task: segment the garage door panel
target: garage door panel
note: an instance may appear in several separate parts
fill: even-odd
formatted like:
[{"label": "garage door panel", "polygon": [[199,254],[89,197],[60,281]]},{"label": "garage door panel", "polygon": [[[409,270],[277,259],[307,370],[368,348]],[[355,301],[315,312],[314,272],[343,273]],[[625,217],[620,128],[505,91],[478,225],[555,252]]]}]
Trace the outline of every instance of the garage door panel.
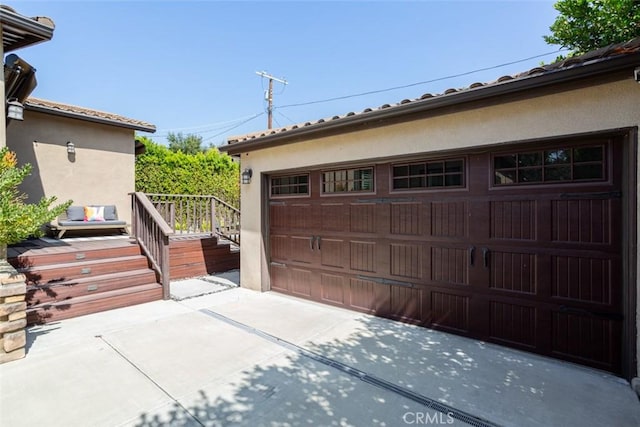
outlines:
[{"label": "garage door panel", "polygon": [[534,349],[538,343],[537,341],[538,317],[536,307],[499,301],[491,301],[489,314],[490,318],[490,337],[494,340],[500,341],[507,344],[512,344],[529,347],[529,349]]},{"label": "garage door panel", "polygon": [[423,265],[423,249],[422,245],[418,244],[400,243],[390,243],[390,272],[391,276],[399,277],[403,278],[420,279],[423,277],[423,273],[422,269]]},{"label": "garage door panel", "polygon": [[378,229],[377,222],[376,207],[375,203],[352,203],[349,207],[350,221],[349,221],[351,233],[376,233]]},{"label": "garage door panel", "polygon": [[292,203],[288,206],[287,213],[287,223],[290,225],[286,228],[289,230],[307,230],[313,228],[318,228],[319,224],[319,217],[314,210],[314,208],[311,203]]},{"label": "garage door panel", "polygon": [[430,294],[430,310],[429,317],[431,325],[454,330],[465,334],[469,332],[470,310],[469,296],[455,294],[439,291],[432,291]]},{"label": "garage door panel", "polygon": [[434,201],[429,204],[429,209],[430,229],[429,234],[432,236],[454,238],[463,238],[468,236],[469,203],[465,201]]},{"label": "garage door panel", "polygon": [[536,220],[537,204],[535,200],[508,200],[506,201],[494,201],[490,202],[490,237],[493,239],[535,240],[536,240],[537,221]]},{"label": "garage door panel", "polygon": [[523,253],[496,251],[491,251],[489,255],[490,275],[490,288],[510,293],[537,295],[537,255],[530,253]]},{"label": "garage door panel", "polygon": [[391,234],[417,236],[422,234],[424,229],[422,210],[422,203],[418,202],[408,203],[393,203],[392,201],[390,208],[391,213],[390,222]]},{"label": "garage door panel", "polygon": [[314,272],[310,270],[298,268],[290,268],[290,284],[289,288],[291,293],[295,295],[306,297],[311,297],[312,293],[312,286],[314,282],[314,277],[313,279]]},{"label": "garage door panel", "polygon": [[345,284],[346,278],[342,275],[329,274],[325,273],[321,273],[320,285],[321,285],[321,300],[336,305],[344,305],[348,301],[347,294],[348,288],[345,292]]},{"label": "garage door panel", "polygon": [[288,220],[289,210],[284,202],[276,202],[272,201],[269,208],[270,210],[270,227],[273,229],[286,229],[288,226]]},{"label": "garage door panel", "polygon": [[389,286],[390,293],[389,316],[394,319],[412,323],[423,323],[423,314],[422,289],[414,288],[406,286]]},{"label": "garage door panel", "polygon": [[314,260],[314,242],[312,236],[291,236],[289,240],[289,253],[287,257],[289,259],[296,262],[308,263],[312,263]]},{"label": "garage door panel", "polygon": [[284,235],[270,235],[270,250],[271,258],[277,260],[286,260],[290,254],[289,245],[289,241],[288,236]]},{"label": "garage door panel", "polygon": [[270,265],[270,280],[271,288],[278,291],[282,292],[289,293],[289,272],[286,265],[272,262]]},{"label": "garage door panel", "polygon": [[375,313],[382,314],[389,300],[389,287],[366,280],[352,277],[349,280],[349,306],[357,310],[373,314]]},{"label": "garage door panel", "polygon": [[429,249],[429,259],[428,257],[429,272],[428,276],[432,282],[459,285],[469,285],[470,248],[464,248],[431,246]]},{"label": "garage door panel", "polygon": [[613,200],[592,200],[553,200],[551,203],[551,217],[552,239],[558,242],[570,242],[604,244],[611,244],[612,230],[611,215]]},{"label": "garage door panel", "polygon": [[612,305],[615,281],[612,269],[612,260],[605,258],[595,258],[583,256],[557,256],[551,256],[551,286],[552,296],[570,301],[583,302]]},{"label": "garage door panel", "polygon": [[344,203],[321,203],[321,230],[331,232],[348,232],[350,229],[350,215]]},{"label": "garage door panel", "polygon": [[371,272],[373,273],[377,272],[377,248],[378,244],[376,242],[368,241],[349,241],[350,266],[351,270],[363,272]]},{"label": "garage door panel", "polygon": [[615,349],[620,348],[620,322],[603,318],[558,312],[554,312],[552,318],[553,325],[552,352],[557,355],[568,359],[609,370],[618,370],[618,353]]},{"label": "garage door panel", "polygon": [[323,238],[315,244],[320,245],[320,247],[316,249],[320,252],[320,262],[322,266],[338,268],[344,268],[349,265],[349,253],[346,247],[347,243],[343,239]]}]

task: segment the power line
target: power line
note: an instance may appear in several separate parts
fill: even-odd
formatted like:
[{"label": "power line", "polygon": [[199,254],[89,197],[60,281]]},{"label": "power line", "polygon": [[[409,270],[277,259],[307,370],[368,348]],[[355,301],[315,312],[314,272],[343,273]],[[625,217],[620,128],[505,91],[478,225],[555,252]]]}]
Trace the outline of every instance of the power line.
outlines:
[{"label": "power line", "polygon": [[160,130],[168,132],[188,130],[194,130],[203,128],[220,127],[220,125],[224,125],[230,123],[234,123],[238,121],[247,119],[248,118],[253,117],[253,115],[249,115],[234,119],[218,122],[211,123],[200,125],[188,127],[178,128],[164,129],[160,129]]},{"label": "power line", "polygon": [[[203,134],[212,132],[232,126],[240,121],[248,120],[252,119],[258,115],[264,114],[264,112],[256,113],[256,114],[222,122],[209,124],[212,127],[208,127],[202,130],[197,130],[197,128],[181,128],[182,130],[193,129],[193,132],[189,132],[187,133],[199,134]],[[169,133],[173,133],[179,129],[162,129],[165,133],[160,134],[160,133],[152,135],[155,137],[167,137]]]},{"label": "power line", "polygon": [[340,100],[392,91],[436,82],[464,76],[484,71],[487,71],[539,58],[553,54],[557,54],[568,49],[560,49],[560,50],[543,54],[537,55],[522,59],[488,67],[473,70],[466,72],[414,83],[388,88],[337,97],[320,100],[283,105],[276,108],[286,108],[303,106]]},{"label": "power line", "polygon": [[242,122],[223,131],[209,137],[204,141],[203,142],[211,141],[212,139],[224,134],[230,131],[259,117],[265,114],[264,112],[261,112]]},{"label": "power line", "polygon": [[290,122],[292,123],[296,123],[297,122],[293,120],[287,116],[277,109],[276,108],[276,112],[282,116]]}]

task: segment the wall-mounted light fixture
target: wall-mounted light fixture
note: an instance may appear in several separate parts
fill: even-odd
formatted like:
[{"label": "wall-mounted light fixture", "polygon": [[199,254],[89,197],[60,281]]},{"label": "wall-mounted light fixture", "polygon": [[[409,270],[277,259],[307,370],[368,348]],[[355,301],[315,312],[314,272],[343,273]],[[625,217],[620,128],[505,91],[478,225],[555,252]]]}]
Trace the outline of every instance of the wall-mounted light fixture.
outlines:
[{"label": "wall-mounted light fixture", "polygon": [[67,153],[70,154],[75,154],[75,145],[73,142],[69,141],[66,143],[67,149]]},{"label": "wall-mounted light fixture", "polygon": [[24,105],[15,98],[11,98],[7,103],[7,117],[10,119],[22,121],[23,119]]},{"label": "wall-mounted light fixture", "polygon": [[248,168],[245,168],[241,175],[241,183],[244,184],[250,184],[252,176],[252,169]]}]

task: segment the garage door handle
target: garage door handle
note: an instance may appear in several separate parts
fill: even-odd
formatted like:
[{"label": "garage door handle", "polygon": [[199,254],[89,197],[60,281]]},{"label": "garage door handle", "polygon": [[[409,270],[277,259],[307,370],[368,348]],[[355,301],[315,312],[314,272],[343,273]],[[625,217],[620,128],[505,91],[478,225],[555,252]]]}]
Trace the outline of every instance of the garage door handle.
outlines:
[{"label": "garage door handle", "polygon": [[489,254],[490,252],[488,248],[483,248],[482,252],[483,254],[483,260],[484,268],[488,268],[489,266]]},{"label": "garage door handle", "polygon": [[474,246],[470,246],[469,249],[469,258],[470,266],[473,266],[474,264],[474,260],[475,248]]}]

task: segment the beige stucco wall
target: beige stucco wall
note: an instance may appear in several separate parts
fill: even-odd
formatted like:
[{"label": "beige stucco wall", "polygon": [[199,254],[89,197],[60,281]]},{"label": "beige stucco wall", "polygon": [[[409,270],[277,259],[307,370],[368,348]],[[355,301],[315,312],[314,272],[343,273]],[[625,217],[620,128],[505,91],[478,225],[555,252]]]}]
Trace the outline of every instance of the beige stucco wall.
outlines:
[{"label": "beige stucco wall", "polygon": [[[514,100],[498,105],[436,116],[411,122],[333,136],[241,154],[241,167],[254,169],[252,184],[241,186],[242,224],[241,281],[243,287],[258,290],[268,290],[268,268],[262,229],[263,208],[260,175],[274,171],[409,154],[515,142],[519,141],[636,126],[640,126],[640,85],[634,81],[631,74],[623,80],[520,100]],[[635,261],[640,272],[640,257]],[[637,284],[640,299],[640,279]],[[637,344],[640,353],[640,340]],[[637,208],[638,224],[640,219]]]},{"label": "beige stucco wall", "polygon": [[[43,197],[56,196],[60,201],[73,200],[73,205],[102,204],[116,204],[119,218],[130,222],[130,203],[128,193],[133,192],[135,184],[134,153],[134,130],[30,111],[25,111],[25,120],[21,122],[12,121],[7,128],[7,146],[17,153],[19,164],[30,163],[33,167],[32,175],[25,180],[21,189],[29,196],[29,201],[34,202]],[[76,156],[67,154],[67,140],[75,143]]]}]

